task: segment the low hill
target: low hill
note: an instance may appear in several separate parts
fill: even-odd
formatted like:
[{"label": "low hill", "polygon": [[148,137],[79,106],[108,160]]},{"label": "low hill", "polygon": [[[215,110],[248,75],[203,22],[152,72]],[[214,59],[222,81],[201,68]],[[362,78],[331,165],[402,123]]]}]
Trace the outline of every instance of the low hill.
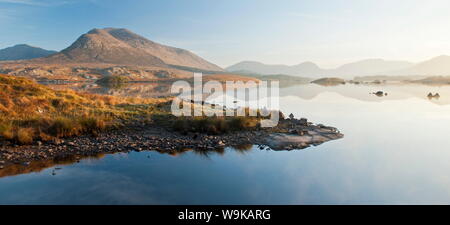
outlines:
[{"label": "low hill", "polygon": [[347,83],[344,80],[340,78],[320,78],[322,79],[315,80],[310,83],[312,83],[324,86],[335,86]]},{"label": "low hill", "polygon": [[38,81],[53,80],[80,81],[94,81],[109,76],[125,76],[134,81],[150,81],[186,78],[192,76],[191,72],[170,68],[144,66],[133,66],[131,65],[123,66],[111,64],[99,63],[77,63],[71,64],[67,63],[61,64],[41,64],[37,63],[33,64],[29,63],[22,63],[16,62],[14,63],[0,64],[0,73],[31,78]]},{"label": "low hill", "polygon": [[408,81],[412,83],[417,83],[429,85],[446,85],[450,84],[450,76],[432,76],[434,77],[429,77],[422,79],[412,81]]},{"label": "low hill", "polygon": [[56,53],[56,51],[46,50],[38,47],[34,47],[29,45],[24,44],[21,44],[6,48],[0,50],[0,61],[19,60],[24,60],[45,57]]}]

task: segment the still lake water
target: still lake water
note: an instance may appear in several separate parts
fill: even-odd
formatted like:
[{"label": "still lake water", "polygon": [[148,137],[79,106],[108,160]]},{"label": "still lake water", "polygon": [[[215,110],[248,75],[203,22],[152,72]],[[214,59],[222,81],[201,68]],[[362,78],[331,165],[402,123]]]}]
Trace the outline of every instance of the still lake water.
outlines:
[{"label": "still lake water", "polygon": [[[318,146],[296,151],[275,151],[259,150],[256,146],[239,150],[228,148],[223,152],[213,152],[207,155],[194,152],[186,152],[176,156],[151,152],[106,155],[96,158],[84,159],[77,163],[68,163],[53,166],[34,172],[0,178],[0,204],[450,204],[450,86],[437,87],[414,85],[395,85],[373,86],[344,85],[333,87],[323,87],[311,84],[286,87],[281,90],[281,109],[287,113],[293,112],[298,117],[306,117],[311,121],[337,127],[346,136],[342,139],[329,142]],[[438,100],[426,99],[427,92],[439,92],[442,97]],[[389,96],[378,97],[369,93],[380,90],[387,91]]]}]

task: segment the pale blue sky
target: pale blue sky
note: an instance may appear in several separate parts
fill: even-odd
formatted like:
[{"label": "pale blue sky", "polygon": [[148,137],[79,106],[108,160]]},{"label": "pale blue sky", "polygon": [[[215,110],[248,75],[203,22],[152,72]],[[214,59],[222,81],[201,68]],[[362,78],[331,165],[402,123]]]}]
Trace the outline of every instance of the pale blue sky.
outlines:
[{"label": "pale blue sky", "polygon": [[221,66],[225,67],[243,60],[252,60],[275,64],[295,64],[305,61],[312,61],[326,68],[366,58],[382,58],[394,60],[402,60],[419,61],[443,54],[450,54],[450,1],[442,0],[293,0],[163,0],[158,1],[131,0],[127,1],[111,0],[0,0],[0,48],[20,43],[25,43],[49,49],[60,50],[66,47],[82,34],[93,28],[114,27],[124,27],[155,41],[165,44],[188,49]]}]

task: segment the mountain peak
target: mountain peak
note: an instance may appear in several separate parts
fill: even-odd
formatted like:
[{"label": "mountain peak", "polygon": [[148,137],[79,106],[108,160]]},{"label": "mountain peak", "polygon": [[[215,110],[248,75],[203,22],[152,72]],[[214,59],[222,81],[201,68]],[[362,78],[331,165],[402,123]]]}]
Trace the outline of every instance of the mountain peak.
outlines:
[{"label": "mountain peak", "polygon": [[119,28],[107,27],[105,28],[93,28],[87,32],[88,34],[91,33],[93,34],[98,33],[114,31],[120,31],[132,33],[132,32],[125,28]]},{"label": "mountain peak", "polygon": [[236,64],[236,65],[240,64],[244,65],[257,64],[262,65],[263,63],[255,61],[247,60],[246,61],[242,61]]},{"label": "mountain peak", "polygon": [[297,65],[317,65],[313,62],[309,61],[305,61],[305,62],[300,63]]},{"label": "mountain peak", "polygon": [[319,66],[316,64],[310,61],[307,61],[303,62],[297,65],[294,66],[297,67],[302,67],[307,68],[305,67],[310,68],[315,68],[319,69]]},{"label": "mountain peak", "polygon": [[164,67],[175,66],[186,67],[211,71],[221,71],[221,68],[201,58],[186,50],[163,45],[151,41],[125,28],[110,28],[101,29],[95,28],[80,36],[73,44],[56,55],[46,60],[48,62],[55,62],[102,63],[126,65],[151,66]]},{"label": "mountain peak", "polygon": [[17,44],[12,47],[26,47],[33,48],[33,47],[27,44]]}]

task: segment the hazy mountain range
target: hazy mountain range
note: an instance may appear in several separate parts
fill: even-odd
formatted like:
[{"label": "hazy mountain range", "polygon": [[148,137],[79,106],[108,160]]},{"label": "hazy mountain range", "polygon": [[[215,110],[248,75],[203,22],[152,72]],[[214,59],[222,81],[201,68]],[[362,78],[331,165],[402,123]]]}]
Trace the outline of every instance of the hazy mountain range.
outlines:
[{"label": "hazy mountain range", "polygon": [[[0,61],[23,60],[14,62],[19,65],[28,63],[37,64],[49,64],[56,65],[89,63],[94,64],[102,64],[144,66],[163,68],[172,68],[190,71],[194,70],[223,72],[223,69],[216,65],[203,59],[187,50],[163,45],[147,39],[126,29],[110,28],[94,29],[80,36],[75,42],[65,49],[59,52],[51,51],[27,45],[18,45],[0,50]],[[391,61],[380,59],[369,59],[343,65],[334,69],[324,69],[311,62],[306,62],[291,66],[285,65],[271,65],[250,61],[241,62],[226,68],[227,71],[234,72],[268,75],[281,74],[313,78],[332,77],[352,78],[356,76],[393,75],[399,76],[403,75],[444,76],[450,75],[450,56],[440,56],[420,63],[413,63],[405,61]]]},{"label": "hazy mountain range", "polygon": [[418,63],[414,65],[403,70],[397,71],[393,71],[387,75],[405,75],[403,74],[411,75],[415,75],[438,76],[445,76],[450,75],[450,56],[442,55],[420,63]]},{"label": "hazy mountain range", "polygon": [[296,65],[291,66],[283,65],[271,65],[250,61],[240,62],[225,69],[230,72],[267,74],[282,74],[314,78],[321,77],[333,76],[345,78],[352,78],[356,76],[390,75],[406,75],[404,76],[419,75],[434,76],[441,75],[445,76],[450,75],[450,56],[439,56],[420,63],[413,63],[405,61],[391,61],[380,59],[369,59],[343,65],[335,69],[323,69],[311,62],[306,62]]},{"label": "hazy mountain range", "polygon": [[[81,35],[74,43],[67,48],[57,53],[44,55],[39,58],[21,62],[22,63],[62,64],[91,63],[122,65],[162,67],[175,67],[192,68],[209,71],[223,71],[223,69],[215,65],[186,50],[159,44],[149,40],[126,29],[108,28],[104,29],[94,29],[85,34]],[[9,50],[11,57],[18,52]],[[25,57],[16,57],[13,59],[30,59]]]},{"label": "hazy mountain range", "polygon": [[49,56],[50,55],[56,53],[56,51],[47,50],[40,48],[24,44],[21,44],[3,49],[0,50],[0,61],[15,60],[23,60],[36,58]]}]

